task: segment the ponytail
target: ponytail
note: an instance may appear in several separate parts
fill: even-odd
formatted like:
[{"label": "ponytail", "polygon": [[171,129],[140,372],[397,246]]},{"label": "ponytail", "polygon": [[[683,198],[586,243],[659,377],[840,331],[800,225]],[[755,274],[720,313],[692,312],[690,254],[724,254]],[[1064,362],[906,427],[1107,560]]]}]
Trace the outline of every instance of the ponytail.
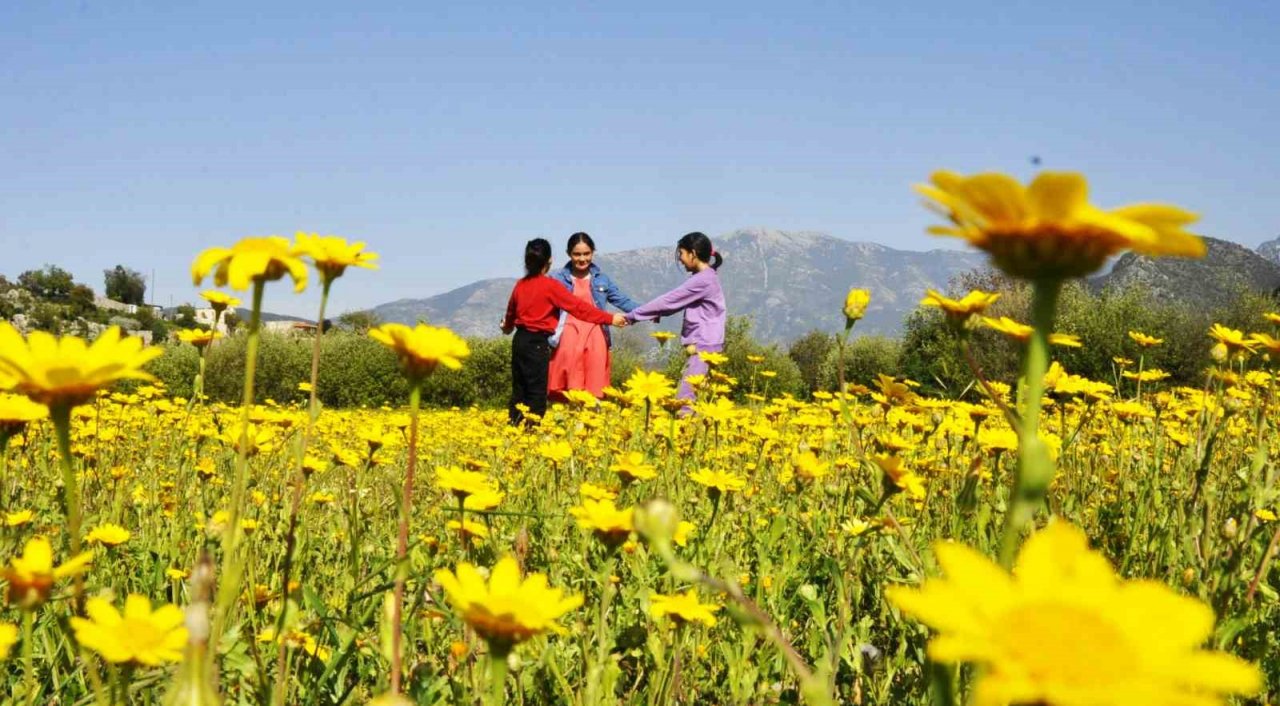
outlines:
[{"label": "ponytail", "polygon": [[700,232],[691,232],[682,237],[678,242],[677,247],[692,252],[698,260],[709,264],[712,269],[718,269],[723,263],[723,257],[715,250],[709,237]]},{"label": "ponytail", "polygon": [[526,273],[525,278],[529,278],[539,276],[550,261],[552,253],[550,244],[546,239],[536,238],[527,242],[524,255],[524,261]]}]

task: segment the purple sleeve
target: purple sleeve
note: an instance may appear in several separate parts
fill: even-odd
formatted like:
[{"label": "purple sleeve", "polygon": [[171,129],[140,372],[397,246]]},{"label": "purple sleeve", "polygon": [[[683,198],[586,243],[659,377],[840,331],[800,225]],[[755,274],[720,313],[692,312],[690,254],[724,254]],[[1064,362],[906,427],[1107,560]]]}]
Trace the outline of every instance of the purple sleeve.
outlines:
[{"label": "purple sleeve", "polygon": [[625,315],[628,321],[633,322],[650,320],[671,315],[680,311],[699,300],[705,287],[701,280],[691,277],[678,287],[657,298],[634,309]]}]

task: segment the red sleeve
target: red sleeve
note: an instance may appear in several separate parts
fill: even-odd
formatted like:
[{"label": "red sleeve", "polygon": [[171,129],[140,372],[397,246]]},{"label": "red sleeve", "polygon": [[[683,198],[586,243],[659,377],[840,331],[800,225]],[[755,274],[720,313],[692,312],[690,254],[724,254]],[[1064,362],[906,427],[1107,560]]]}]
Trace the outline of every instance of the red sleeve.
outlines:
[{"label": "red sleeve", "polygon": [[501,328],[508,329],[514,326],[516,315],[516,300],[515,295],[516,291],[514,286],[507,305],[506,311]]},{"label": "red sleeve", "polygon": [[579,319],[591,323],[610,325],[613,321],[613,316],[578,298],[565,289],[563,285],[548,278],[549,282],[554,286],[547,287],[552,303],[557,307],[569,313]]}]

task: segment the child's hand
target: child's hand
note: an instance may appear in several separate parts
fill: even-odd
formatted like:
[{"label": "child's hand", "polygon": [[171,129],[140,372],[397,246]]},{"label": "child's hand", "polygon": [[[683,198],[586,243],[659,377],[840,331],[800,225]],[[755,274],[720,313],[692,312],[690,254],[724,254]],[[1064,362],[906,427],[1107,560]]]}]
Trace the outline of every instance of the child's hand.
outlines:
[{"label": "child's hand", "polygon": [[510,334],[514,330],[514,326],[508,325],[505,320],[500,323],[500,327],[503,334],[506,335]]},{"label": "child's hand", "polygon": [[629,321],[627,319],[624,314],[618,313],[613,314],[613,325],[616,327],[625,327],[629,325]]}]

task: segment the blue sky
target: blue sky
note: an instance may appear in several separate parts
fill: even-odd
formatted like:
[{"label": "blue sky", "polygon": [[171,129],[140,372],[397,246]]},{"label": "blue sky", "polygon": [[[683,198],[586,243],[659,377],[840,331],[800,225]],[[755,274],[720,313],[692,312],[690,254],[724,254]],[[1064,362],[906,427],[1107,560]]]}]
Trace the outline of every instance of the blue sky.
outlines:
[{"label": "blue sky", "polygon": [[[908,187],[938,167],[1033,174],[1032,154],[1048,168],[1084,171],[1101,206],[1154,199],[1202,212],[1201,232],[1253,245],[1280,234],[1280,143],[1277,139],[1280,2],[888,2],[544,3],[114,2],[11,2],[0,5],[0,237],[5,275],[55,262],[98,289],[102,270],[118,263],[155,275],[156,303],[190,300],[189,263],[198,250],[249,235],[317,231],[365,240],[385,258],[380,273],[356,272],[334,288],[336,311],[438,293],[480,278],[516,274],[524,240],[541,234],[558,244],[575,229],[591,231],[603,251],[669,244],[690,229],[716,234],[748,226],[814,230],[913,250],[953,245],[923,234],[931,219]],[[281,285],[268,294],[268,309],[302,315],[314,312],[315,293],[293,296]]]}]

